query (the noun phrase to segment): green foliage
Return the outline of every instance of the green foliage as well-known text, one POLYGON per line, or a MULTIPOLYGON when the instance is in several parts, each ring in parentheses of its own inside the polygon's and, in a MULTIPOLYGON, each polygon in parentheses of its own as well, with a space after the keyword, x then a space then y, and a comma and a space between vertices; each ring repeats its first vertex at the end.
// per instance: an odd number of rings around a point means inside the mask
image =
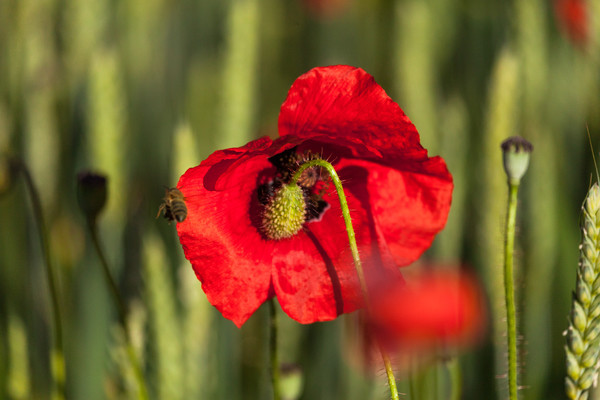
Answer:
MULTIPOLYGON (((325 16, 310 12, 300 0, 92 0, 1 0, 0 5, 0 163, 5 155, 26 161, 39 191, 49 234, 50 256, 57 268, 63 309, 68 398, 94 399, 135 397, 135 386, 116 315, 77 204, 75 176, 85 168, 108 175, 108 205, 97 221, 109 261, 128 306, 136 351, 142 359, 152 398, 263 399, 269 396, 266 317, 263 308, 240 330, 222 318, 208 303, 178 243, 173 226, 154 218, 166 187, 174 187, 179 175, 218 148, 241 145, 261 135, 276 135, 278 109, 295 77, 317 65, 349 64, 365 68, 405 111, 421 132, 424 147, 446 159, 455 181, 454 202, 447 228, 436 241, 425 261, 470 265, 485 283, 491 309, 490 326, 483 345, 457 357, 463 369, 462 399, 495 399, 495 385, 505 387, 505 352, 492 347, 504 343, 500 275, 505 186, 499 146, 502 139, 520 134, 535 145, 528 174, 523 178, 516 244, 516 284, 522 297, 517 298, 521 334, 523 399, 563 399, 566 372, 563 331, 570 304, 576 249, 580 200, 587 189, 592 168, 585 127, 587 123, 595 145, 600 137, 598 0, 590 1, 592 18, 589 43, 573 45, 554 19, 552 1, 528 0, 479 2, 474 0, 350 0, 336 13, 325 16)), ((18 177, 6 184, 6 168, 1 164, 0 177, 0 399, 48 398, 51 386, 52 319, 42 252, 25 187, 18 177)), ((304 327, 280 315, 282 361, 299 366, 304 387, 300 399, 385 399, 383 374, 368 374, 358 366, 358 348, 349 335, 354 316, 304 327)), ((568 368, 575 391, 592 378, 579 359, 568 368)), ((448 370, 437 365, 424 372, 424 382, 448 382, 448 370)), ((446 399, 449 394, 424 384, 421 399, 446 399)), ((570 333, 570 354, 578 354, 586 339, 570 333)), ((578 287, 580 306, 594 298, 595 288, 578 287)), ((404 373, 399 373, 400 386, 414 399, 404 373)), ((584 320, 573 314, 573 326, 585 329, 584 320)))

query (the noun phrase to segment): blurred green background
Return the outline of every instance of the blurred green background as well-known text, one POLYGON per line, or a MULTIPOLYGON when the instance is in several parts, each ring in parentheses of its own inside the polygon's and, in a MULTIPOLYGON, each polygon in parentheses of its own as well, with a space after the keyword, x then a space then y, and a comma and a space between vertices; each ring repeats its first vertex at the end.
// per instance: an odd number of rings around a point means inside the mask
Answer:
MULTIPOLYGON (((155 217, 166 186, 174 186, 182 173, 219 148, 240 146, 262 135, 276 136, 278 111, 294 79, 314 66, 350 64, 367 70, 415 123, 430 154, 444 156, 456 182, 453 205, 447 227, 424 258, 429 262, 469 265, 484 282, 492 312, 485 343, 460 355, 465 400, 505 398, 504 360, 500 281, 503 220, 507 193, 499 143, 508 136, 522 135, 535 145, 530 168, 523 181, 520 196, 517 261, 522 399, 563 399, 564 338, 578 258, 580 208, 594 171, 586 126, 596 149, 600 149, 599 33, 600 7, 598 0, 588 1, 587 40, 572 41, 555 16, 555 4, 548 0, 328 0, 0 0, 0 154, 25 161, 39 190, 50 240, 51 258, 58 269, 61 304, 63 308, 68 397, 74 399, 134 398, 135 388, 112 303, 76 200, 76 173, 85 168, 101 172, 109 177, 109 202, 99 222, 104 249, 128 304, 135 342, 154 399, 269 399, 267 310, 264 306, 239 330, 209 305, 178 243, 175 226, 155 217)), ((52 341, 52 316, 44 263, 30 199, 20 176, 8 187, 5 170, 0 172, 0 357, 0 399, 45 399, 50 393, 49 353, 52 341)), ((369 375, 356 366, 352 337, 356 334, 352 316, 304 327, 281 314, 281 361, 299 364, 304 373, 303 399, 387 399, 383 369, 369 375)), ((441 365, 425 370, 419 395, 410 392, 402 373, 398 377, 407 399, 448 399, 448 371, 441 365)))

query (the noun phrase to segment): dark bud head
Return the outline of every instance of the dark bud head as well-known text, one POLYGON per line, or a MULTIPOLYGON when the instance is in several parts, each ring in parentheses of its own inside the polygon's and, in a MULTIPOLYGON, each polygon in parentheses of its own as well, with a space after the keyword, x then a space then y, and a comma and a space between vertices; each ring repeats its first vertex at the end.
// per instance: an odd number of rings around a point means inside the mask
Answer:
POLYGON ((105 205, 107 197, 107 177, 103 175, 88 171, 84 171, 79 173, 77 177, 78 197, 78 201, 81 208, 86 217, 91 221, 95 220, 105 205))
POLYGON ((306 188, 311 188, 316 185, 317 181, 321 178, 321 171, 320 167, 316 166, 314 167, 308 168, 303 171, 297 182, 301 187, 306 188))

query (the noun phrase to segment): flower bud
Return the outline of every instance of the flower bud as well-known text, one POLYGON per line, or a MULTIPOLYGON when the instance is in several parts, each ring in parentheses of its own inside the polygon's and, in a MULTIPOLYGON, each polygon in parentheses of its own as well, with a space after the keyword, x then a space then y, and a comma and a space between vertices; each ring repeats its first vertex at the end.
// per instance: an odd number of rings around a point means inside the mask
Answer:
POLYGON ((299 366, 295 364, 283 364, 280 369, 280 390, 282 398, 286 400, 297 400, 303 392, 303 373, 299 366))
POLYGON ((78 186, 78 199, 79 205, 85 215, 90 221, 94 221, 106 203, 107 195, 107 178, 103 175, 98 174, 88 171, 84 171, 79 173, 77 177, 78 186))
POLYGON ((509 180, 510 184, 519 184, 521 179, 527 170, 529 164, 530 154, 533 149, 532 144, 523 138, 518 136, 514 136, 509 138, 502 142, 501 147, 503 151, 503 158, 504 168, 509 180))

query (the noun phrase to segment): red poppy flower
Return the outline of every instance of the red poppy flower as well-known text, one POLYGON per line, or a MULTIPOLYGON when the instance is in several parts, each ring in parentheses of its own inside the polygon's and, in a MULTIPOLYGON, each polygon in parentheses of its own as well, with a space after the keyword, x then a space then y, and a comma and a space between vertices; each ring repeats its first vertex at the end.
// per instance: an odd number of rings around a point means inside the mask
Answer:
POLYGON ((420 273, 412 277, 404 284, 380 289, 373 298, 369 318, 373 331, 388 345, 400 348, 404 353, 408 350, 423 351, 442 344, 449 345, 465 345, 472 344, 480 338, 484 329, 486 316, 483 292, 473 276, 451 270, 420 273))
POLYGON ((588 34, 587 21, 586 2, 583 0, 555 0, 554 5, 556 15, 561 27, 571 39, 576 44, 580 45, 586 42, 588 34))
POLYGON ((302 2, 307 9, 309 11, 315 15, 321 17, 333 17, 341 13, 348 5, 348 0, 303 0, 302 2))
POLYGON ((209 300, 224 316, 240 327, 264 301, 276 295, 283 310, 292 318, 302 323, 329 320, 360 307, 362 299, 337 196, 321 171, 314 170, 302 189, 307 206, 299 231, 285 238, 274 238, 272 227, 265 226, 266 209, 287 181, 294 166, 316 154, 333 163, 344 184, 359 248, 368 280, 386 273, 398 274, 397 266, 407 265, 418 258, 445 224, 451 201, 452 179, 443 160, 439 157, 429 158, 414 126, 400 108, 364 70, 348 66, 334 66, 313 69, 296 80, 281 108, 279 119, 279 139, 264 137, 239 148, 216 151, 198 166, 190 169, 181 177, 177 186, 184 195, 188 211, 187 218, 177 225, 180 241, 209 300))

